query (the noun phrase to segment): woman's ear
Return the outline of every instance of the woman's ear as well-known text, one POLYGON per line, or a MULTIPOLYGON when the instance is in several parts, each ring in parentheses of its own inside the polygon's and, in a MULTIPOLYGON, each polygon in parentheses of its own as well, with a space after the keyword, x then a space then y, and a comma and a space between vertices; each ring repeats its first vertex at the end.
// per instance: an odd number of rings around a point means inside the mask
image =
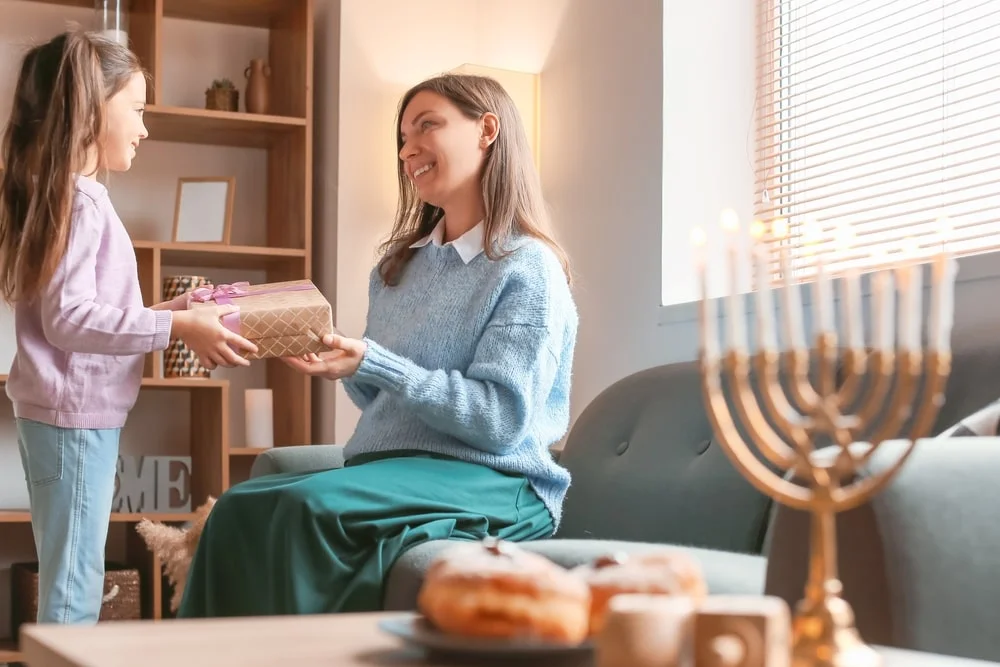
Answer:
POLYGON ((496 139, 499 133, 500 128, 500 124, 498 116, 491 112, 487 112, 482 116, 480 125, 481 127, 481 137, 480 146, 485 149, 490 146, 496 139))

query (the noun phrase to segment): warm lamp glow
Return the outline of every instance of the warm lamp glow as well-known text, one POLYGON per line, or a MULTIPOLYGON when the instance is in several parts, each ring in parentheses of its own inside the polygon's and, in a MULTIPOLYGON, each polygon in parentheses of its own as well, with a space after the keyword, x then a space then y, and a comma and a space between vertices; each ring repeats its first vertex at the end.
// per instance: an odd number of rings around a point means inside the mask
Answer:
POLYGON ((473 64, 464 64, 454 70, 455 73, 487 76, 496 80, 510 95, 519 111, 536 165, 540 163, 539 137, 540 115, 540 74, 484 66, 473 64))

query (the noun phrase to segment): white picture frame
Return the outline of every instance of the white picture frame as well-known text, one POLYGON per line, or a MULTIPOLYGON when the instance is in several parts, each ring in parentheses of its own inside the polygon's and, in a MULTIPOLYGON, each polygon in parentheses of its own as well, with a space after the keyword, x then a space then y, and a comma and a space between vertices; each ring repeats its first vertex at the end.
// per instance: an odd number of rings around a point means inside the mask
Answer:
POLYGON ((173 242, 187 243, 228 244, 230 240, 230 231, 235 189, 235 177, 185 177, 178 180, 172 238, 173 242))

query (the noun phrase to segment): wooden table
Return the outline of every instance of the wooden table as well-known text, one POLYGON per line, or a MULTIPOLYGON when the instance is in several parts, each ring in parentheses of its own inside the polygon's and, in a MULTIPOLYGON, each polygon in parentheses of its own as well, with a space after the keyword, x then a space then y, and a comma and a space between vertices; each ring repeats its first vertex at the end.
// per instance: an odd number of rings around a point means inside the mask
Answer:
MULTIPOLYGON (((91 627, 46 625, 23 626, 20 646, 28 667, 220 667, 228 665, 247 667, 286 665, 290 667, 470 667, 499 664, 495 661, 443 659, 432 660, 421 649, 408 647, 402 640, 379 629, 378 621, 393 614, 378 613, 195 620, 128 621, 102 623, 91 627)), ((592 659, 578 657, 558 663, 559 667, 591 667, 592 659)), ((518 665, 555 665, 551 658, 545 661, 517 661, 518 665)))
MULTIPOLYGON (((264 617, 233 619, 144 621, 103 623, 92 627, 45 625, 32 625, 23 627, 21 644, 28 667, 222 667, 273 667, 278 664, 293 667, 473 667, 498 664, 541 665, 548 667, 592 667, 593 659, 576 657, 563 661, 526 661, 522 659, 506 662, 460 659, 431 659, 418 649, 408 647, 395 637, 380 630, 376 624, 389 614, 342 614, 340 615, 264 617)), ((983 662, 933 654, 876 647, 885 659, 883 667, 997 667, 996 663, 983 662)))

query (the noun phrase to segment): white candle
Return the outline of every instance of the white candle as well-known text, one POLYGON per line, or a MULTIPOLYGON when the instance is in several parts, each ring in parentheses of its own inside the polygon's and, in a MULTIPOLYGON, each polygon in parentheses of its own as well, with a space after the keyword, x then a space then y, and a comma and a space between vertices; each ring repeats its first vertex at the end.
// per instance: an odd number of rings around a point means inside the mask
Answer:
POLYGON ((245 393, 245 446, 253 448, 272 448, 274 443, 273 430, 273 393, 271 389, 247 389, 245 393))
POLYGON ((821 259, 817 256, 816 265, 816 273, 814 285, 814 309, 817 324, 816 329, 817 333, 834 332, 833 313, 832 315, 833 301, 830 278, 826 273, 821 259))
POLYGON ((727 344, 730 349, 741 352, 746 350, 747 345, 744 298, 739 287, 739 256, 737 252, 739 225, 737 214, 731 209, 727 209, 722 212, 721 219, 723 229, 726 233, 730 283, 726 306, 727 332, 727 344))
POLYGON ((957 265, 955 260, 945 253, 941 253, 934 261, 932 273, 932 282, 929 335, 929 345, 930 349, 941 352, 950 352, 950 342, 954 313, 954 284, 957 265))
POLYGON ((934 262, 932 270, 932 283, 929 334, 929 349, 941 352, 950 352, 950 343, 954 306, 954 281, 958 265, 946 250, 946 245, 949 240, 951 231, 950 221, 946 218, 941 218, 938 222, 938 232, 941 237, 941 249, 934 262))
POLYGON ((754 242, 753 251, 757 281, 756 290, 756 305, 758 329, 758 348, 767 351, 777 350, 777 342, 773 322, 775 312, 770 284, 770 276, 766 248, 763 244, 758 242, 763 234, 763 225, 758 221, 751 227, 751 236, 754 242))
MULTIPOLYGON (((783 297, 782 301, 786 333, 789 348, 799 350, 806 349, 802 319, 802 307, 798 287, 794 282, 788 259, 787 248, 784 244, 780 244, 779 255, 779 267, 783 277, 783 297)), ((781 217, 773 221, 772 233, 775 238, 782 239, 786 237, 788 233, 787 221, 781 217)))
MULTIPOLYGON (((860 282, 858 271, 855 267, 848 265, 841 278, 842 293, 841 298, 842 325, 847 348, 858 350, 864 347, 864 342, 860 282)), ((837 251, 840 256, 847 258, 854 243, 854 232, 850 225, 843 223, 837 225, 836 232, 837 251)))
POLYGON ((906 349, 913 350, 921 350, 923 343, 921 338, 922 328, 923 282, 923 264, 916 263, 911 274, 911 285, 909 309, 910 313, 908 321, 909 327, 906 333, 907 340, 906 349))
POLYGON ((883 352, 890 352, 894 350, 895 336, 895 300, 891 282, 893 277, 891 272, 880 267, 872 276, 872 309, 873 345, 876 350, 883 352))
POLYGON ((707 274, 705 255, 705 247, 706 239, 704 231, 696 227, 691 231, 691 243, 694 250, 694 262, 700 288, 701 297, 699 307, 702 351, 706 361, 716 361, 719 356, 717 325, 717 316, 714 302, 708 298, 707 274))

